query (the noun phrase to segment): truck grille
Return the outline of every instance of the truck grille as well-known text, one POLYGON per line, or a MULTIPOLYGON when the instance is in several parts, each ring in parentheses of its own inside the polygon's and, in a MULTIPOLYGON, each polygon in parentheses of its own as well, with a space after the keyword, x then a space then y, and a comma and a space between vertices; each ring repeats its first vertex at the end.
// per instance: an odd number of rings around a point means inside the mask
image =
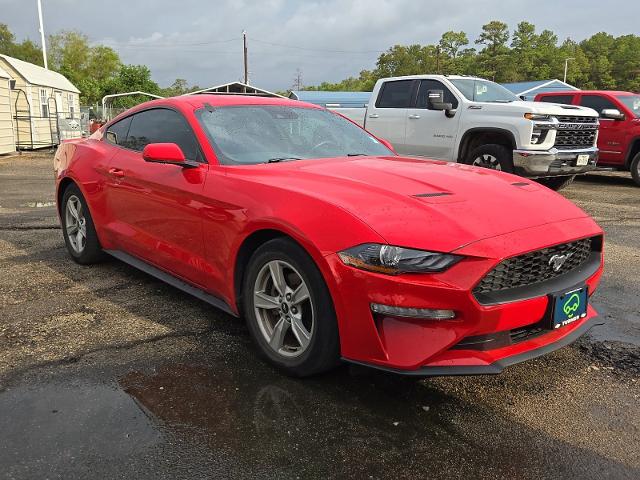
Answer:
POLYGON ((589 148, 594 146, 598 129, 598 121, 596 117, 574 116, 558 116, 558 125, 556 134, 555 147, 562 150, 573 149, 589 148))
POLYGON ((594 237, 542 249, 505 260, 496 266, 492 271, 488 273, 476 287, 473 292, 476 296, 520 287, 524 287, 549 280, 569 272, 583 265, 590 256, 594 246, 594 237), (568 256, 558 271, 554 270, 552 258, 558 256, 568 256))

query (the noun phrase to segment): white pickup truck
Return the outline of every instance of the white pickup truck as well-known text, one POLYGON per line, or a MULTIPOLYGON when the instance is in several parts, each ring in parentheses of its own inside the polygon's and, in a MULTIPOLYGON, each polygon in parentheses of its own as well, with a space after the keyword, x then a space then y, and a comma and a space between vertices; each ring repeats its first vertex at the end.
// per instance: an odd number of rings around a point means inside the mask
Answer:
POLYGON ((598 153, 596 145, 599 125, 597 112, 589 108, 567 105, 523 101, 499 84, 484 79, 464 76, 432 75, 418 75, 382 79, 377 82, 367 108, 331 108, 364 127, 373 134, 390 142, 400 154, 440 159, 501 170, 536 179, 551 188, 559 189, 571 182, 575 175, 596 169, 598 153))

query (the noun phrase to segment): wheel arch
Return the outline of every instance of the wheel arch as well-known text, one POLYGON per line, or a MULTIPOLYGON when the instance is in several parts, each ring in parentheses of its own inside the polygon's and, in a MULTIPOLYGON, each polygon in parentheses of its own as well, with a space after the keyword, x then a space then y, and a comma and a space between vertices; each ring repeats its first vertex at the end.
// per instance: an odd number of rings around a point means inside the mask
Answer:
POLYGON ((515 149, 517 144, 513 133, 506 129, 494 127, 478 127, 467 130, 463 135, 458 150, 457 161, 463 163, 469 153, 479 146, 487 144, 496 144, 505 146, 511 149, 515 149))
POLYGON ((631 139, 629 148, 626 156, 625 163, 625 168, 630 169, 632 161, 639 152, 640 154, 640 136, 637 136, 631 139))
POLYGON ((328 266, 322 263, 323 255, 306 238, 279 225, 265 225, 256 228, 247 235, 243 239, 236 251, 235 258, 233 264, 233 275, 232 280, 233 290, 232 295, 233 307, 235 307, 238 313, 242 314, 242 287, 249 261, 254 252, 261 246, 269 241, 280 238, 287 239, 295 243, 306 252, 313 261, 318 269, 328 287, 330 292, 334 290, 330 281, 330 277, 327 273, 328 266))

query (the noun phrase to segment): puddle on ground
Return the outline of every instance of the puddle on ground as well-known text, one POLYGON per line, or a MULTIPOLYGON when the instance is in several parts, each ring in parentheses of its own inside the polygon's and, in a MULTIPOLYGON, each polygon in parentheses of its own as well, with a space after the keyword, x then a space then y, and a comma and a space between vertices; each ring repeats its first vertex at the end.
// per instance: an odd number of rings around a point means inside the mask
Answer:
POLYGON ((52 201, 48 201, 50 202, 28 202, 20 205, 21 207, 36 208, 42 208, 54 206, 56 205, 56 202, 52 201))
POLYGON ((125 476, 142 464, 148 477, 184 476, 185 472, 207 467, 203 476, 285 478, 348 478, 421 478, 432 474, 462 478, 472 477, 525 478, 552 476, 590 478, 601 471, 628 473, 625 466, 592 452, 544 435, 480 404, 469 404, 429 384, 350 367, 321 377, 301 380, 284 377, 261 365, 246 366, 221 362, 217 365, 182 363, 134 369, 106 383, 82 380, 17 387, 0 392, 0 464, 14 477, 26 471, 38 473, 59 472, 62 477, 84 473, 98 477, 125 476))

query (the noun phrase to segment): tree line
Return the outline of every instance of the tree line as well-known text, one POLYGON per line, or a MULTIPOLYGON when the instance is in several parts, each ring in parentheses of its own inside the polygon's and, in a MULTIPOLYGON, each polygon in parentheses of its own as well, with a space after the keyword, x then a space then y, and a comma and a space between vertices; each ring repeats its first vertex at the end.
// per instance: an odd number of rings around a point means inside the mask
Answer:
MULTIPOLYGON (((147 66, 124 64, 115 50, 110 47, 102 45, 91 45, 87 36, 77 31, 63 31, 47 36, 47 60, 49 68, 64 75, 80 90, 80 100, 82 105, 97 105, 104 95, 132 91, 143 91, 165 97, 179 95, 200 89, 198 86, 188 86, 187 81, 180 78, 176 79, 171 86, 162 89, 151 77, 151 72, 147 66)), ((41 46, 28 38, 19 43, 6 24, 0 24, 0 53, 5 54, 43 67, 41 46)), ((112 106, 119 108, 131 107, 147 100, 149 97, 121 97, 113 100, 112 106)))
POLYGON ((304 87, 309 90, 354 91, 370 91, 379 78, 395 76, 433 73, 471 75, 492 79, 498 83, 564 78, 565 61, 568 61, 567 82, 583 89, 613 89, 639 92, 640 88, 640 37, 632 34, 615 37, 605 32, 597 33, 585 40, 578 42, 568 38, 560 43, 557 34, 546 29, 537 34, 535 25, 525 21, 519 23, 512 33, 506 23, 494 20, 482 26, 482 31, 472 47, 466 32, 446 31, 437 44, 395 45, 379 56, 374 70, 364 70, 356 77, 351 77, 336 83, 324 82, 316 86, 304 87))

